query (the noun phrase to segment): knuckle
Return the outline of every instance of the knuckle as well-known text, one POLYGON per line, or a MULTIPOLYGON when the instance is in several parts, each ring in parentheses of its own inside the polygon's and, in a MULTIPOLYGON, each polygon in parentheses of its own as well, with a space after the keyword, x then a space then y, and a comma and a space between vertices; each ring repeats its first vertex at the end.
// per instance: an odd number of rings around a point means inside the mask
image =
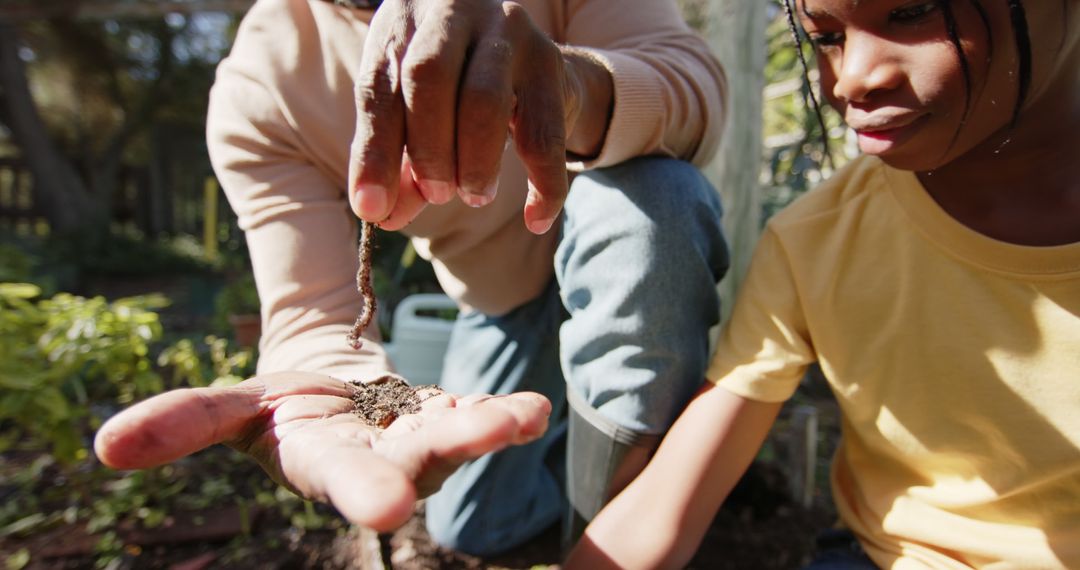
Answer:
POLYGON ((517 149, 520 156, 527 162, 552 163, 565 161, 565 135, 561 126, 554 126, 549 123, 541 123, 532 128, 519 133, 517 143, 517 149))
POLYGON ((384 67, 376 67, 364 73, 357 81, 354 87, 354 92, 358 111, 365 113, 372 114, 388 111, 394 106, 395 88, 393 75, 384 67))
POLYGON ((402 64, 402 71, 403 87, 406 92, 421 93, 426 90, 439 90, 447 88, 455 82, 457 73, 452 67, 447 59, 436 53, 418 54, 408 51, 402 64))

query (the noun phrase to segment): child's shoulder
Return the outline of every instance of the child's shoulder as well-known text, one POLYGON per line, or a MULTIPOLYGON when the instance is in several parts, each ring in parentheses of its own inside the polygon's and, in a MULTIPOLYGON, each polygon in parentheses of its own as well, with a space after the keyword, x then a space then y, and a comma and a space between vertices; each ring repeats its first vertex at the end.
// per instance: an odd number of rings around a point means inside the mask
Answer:
POLYGON ((798 198, 770 219, 769 224, 774 230, 824 222, 862 209, 868 201, 882 194, 887 184, 885 171, 889 168, 878 158, 869 156, 861 156, 854 159, 836 172, 829 178, 798 198))

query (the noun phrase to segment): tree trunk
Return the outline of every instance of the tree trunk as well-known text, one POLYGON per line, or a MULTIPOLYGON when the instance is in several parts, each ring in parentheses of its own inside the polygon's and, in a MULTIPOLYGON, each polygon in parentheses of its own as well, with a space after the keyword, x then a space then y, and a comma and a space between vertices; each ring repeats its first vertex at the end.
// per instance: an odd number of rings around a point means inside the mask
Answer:
POLYGON ((18 31, 10 24, 0 21, 0 120, 8 127, 33 177, 35 206, 47 219, 53 231, 60 233, 69 233, 100 224, 107 218, 94 202, 69 160, 55 147, 33 100, 28 84, 25 66, 19 55, 18 31))
POLYGON ((761 164, 764 69, 766 61, 765 31, 767 23, 766 2, 741 0, 715 0, 707 3, 706 38, 724 66, 728 85, 726 128, 720 151, 706 173, 720 191, 725 210, 724 224, 731 252, 731 268, 720 286, 724 321, 729 316, 735 294, 745 275, 752 252, 760 232, 761 216, 758 181, 761 164))

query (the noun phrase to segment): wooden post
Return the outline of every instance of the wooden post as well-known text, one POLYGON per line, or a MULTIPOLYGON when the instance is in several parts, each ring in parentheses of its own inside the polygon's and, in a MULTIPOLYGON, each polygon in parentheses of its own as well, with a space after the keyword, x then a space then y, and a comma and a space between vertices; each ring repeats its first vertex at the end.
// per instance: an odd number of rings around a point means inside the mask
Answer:
POLYGON ((724 209, 724 225, 731 254, 731 267, 720 286, 722 301, 722 317, 725 321, 730 314, 736 290, 743 280, 755 244, 760 232, 761 212, 758 188, 761 164, 764 69, 766 61, 765 29, 767 24, 766 1, 714 0, 707 3, 705 35, 710 45, 723 64, 727 77, 728 90, 726 128, 720 151, 705 173, 720 192, 724 209))
POLYGON ((217 235, 218 215, 218 188, 216 179, 210 175, 204 182, 204 194, 203 231, 204 251, 207 260, 215 260, 218 256, 218 239, 217 235))

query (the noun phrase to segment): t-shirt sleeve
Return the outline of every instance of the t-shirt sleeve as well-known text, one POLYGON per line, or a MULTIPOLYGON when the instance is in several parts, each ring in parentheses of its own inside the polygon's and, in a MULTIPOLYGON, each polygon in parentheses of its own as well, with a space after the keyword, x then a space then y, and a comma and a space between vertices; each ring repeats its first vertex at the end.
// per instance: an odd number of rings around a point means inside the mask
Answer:
POLYGON ((788 399, 797 388, 808 366, 816 357, 807 328, 802 304, 787 254, 779 237, 770 225, 765 231, 755 250, 747 276, 738 293, 731 317, 725 327, 705 377, 737 395, 758 401, 779 402, 788 399))
POLYGON ((614 101, 612 115, 602 148, 596 157, 569 162, 569 169, 578 170, 612 165, 637 156, 659 154, 685 159, 700 165, 709 161, 715 153, 721 136, 725 114, 726 79, 720 64, 704 40, 688 28, 674 0, 569 0, 565 43, 583 49, 610 71, 614 85, 614 101))
POLYGON ((363 302, 356 288, 357 252, 357 224, 342 190, 299 152, 298 138, 267 88, 238 69, 223 64, 211 93, 207 124, 207 138, 212 164, 246 237, 260 299, 263 328, 258 373, 292 370, 318 372, 349 380, 374 378, 391 369, 383 349, 379 346, 376 326, 369 327, 362 350, 355 351, 344 340, 363 302))

